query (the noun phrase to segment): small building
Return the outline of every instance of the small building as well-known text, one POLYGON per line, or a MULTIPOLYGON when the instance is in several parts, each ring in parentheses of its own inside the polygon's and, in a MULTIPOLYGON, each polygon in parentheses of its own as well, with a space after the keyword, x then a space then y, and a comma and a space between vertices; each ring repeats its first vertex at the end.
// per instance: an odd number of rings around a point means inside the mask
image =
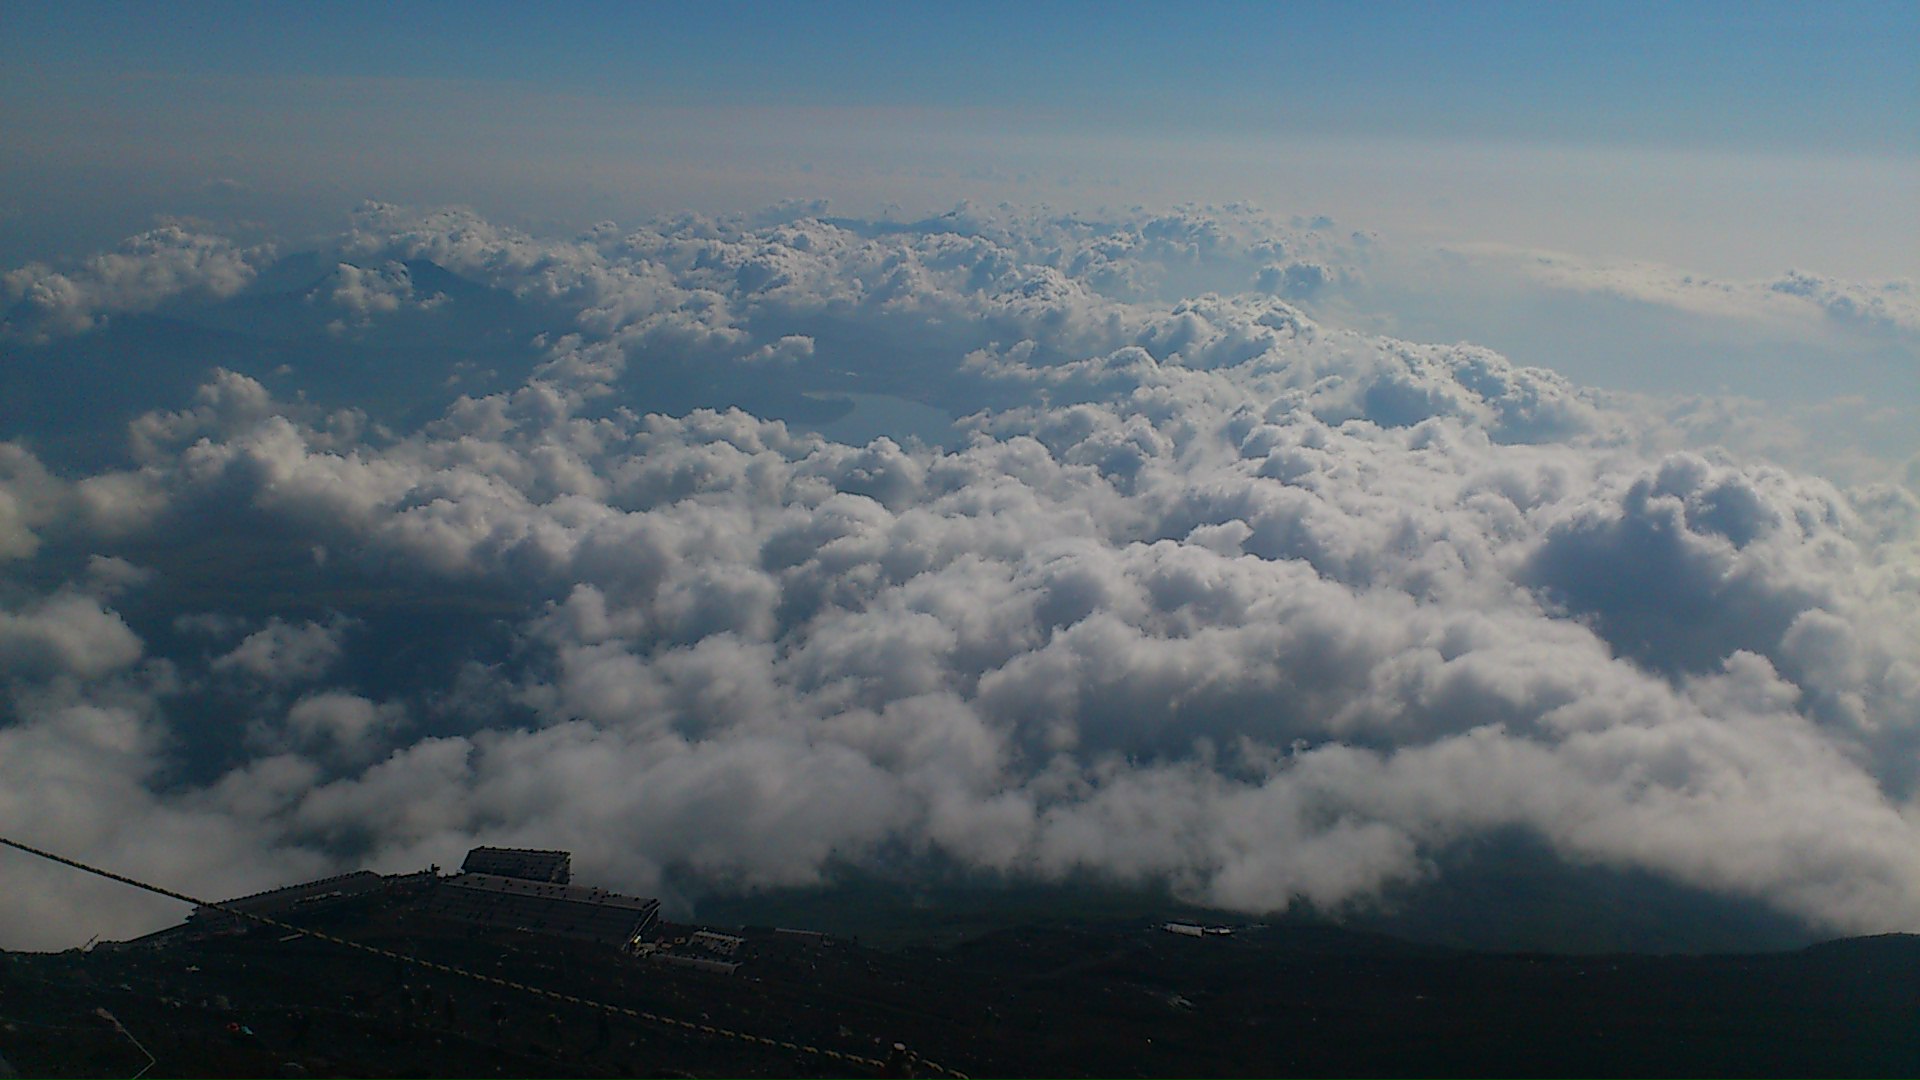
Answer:
POLYGON ((461 868, 463 873, 481 874, 563 885, 570 883, 570 851, 503 848, 480 846, 469 851, 461 868))
MULTIPOLYGON (((317 910, 347 899, 385 888, 386 879, 373 871, 360 870, 349 873, 278 888, 220 902, 219 907, 262 916, 275 917, 317 910)), ((199 906, 189 916, 190 925, 204 929, 225 929, 257 924, 213 907, 199 906)))
POLYGON ((726 956, 734 956, 745 941, 741 937, 705 930, 696 930, 688 937, 688 943, 705 949, 711 952, 726 956))
POLYGON ((731 975, 741 966, 738 962, 724 961, 703 957, 667 952, 655 952, 649 957, 653 962, 722 975, 731 975))
POLYGON ((599 889, 481 873, 465 873, 442 880, 426 899, 425 909, 429 914, 469 924, 586 940, 624 949, 633 949, 658 925, 659 900, 624 895, 599 889))
POLYGON ((1180 936, 1199 938, 1206 936, 1206 929, 1197 925, 1175 922, 1169 922, 1163 925, 1164 931, 1180 936))

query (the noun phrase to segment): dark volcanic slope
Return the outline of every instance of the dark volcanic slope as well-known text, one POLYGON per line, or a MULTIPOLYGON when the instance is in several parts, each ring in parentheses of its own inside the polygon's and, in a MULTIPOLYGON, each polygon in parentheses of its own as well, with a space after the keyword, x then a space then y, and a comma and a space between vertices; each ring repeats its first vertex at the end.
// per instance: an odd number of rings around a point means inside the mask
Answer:
MULTIPOLYGON (((377 900, 316 915, 341 934, 585 997, 878 1058, 893 1040, 970 1075, 1915 1075, 1920 1058, 1920 938, 1899 936, 1837 942, 1789 954, 1710 957, 1562 957, 1457 953, 1309 925, 1242 929, 1232 937, 1180 938, 1144 921, 1041 925, 995 932, 947 950, 883 951, 752 930, 733 976, 672 968, 569 942, 443 926, 377 900)), ((0 1051, 24 1076, 132 1075, 145 1059, 93 1013, 105 1007, 161 1060, 151 1075, 829 1075, 846 1069, 820 1059, 615 1019, 512 991, 413 970, 313 940, 266 931, 200 941, 164 936, 151 945, 48 955, 9 954, 0 968, 0 1051)))

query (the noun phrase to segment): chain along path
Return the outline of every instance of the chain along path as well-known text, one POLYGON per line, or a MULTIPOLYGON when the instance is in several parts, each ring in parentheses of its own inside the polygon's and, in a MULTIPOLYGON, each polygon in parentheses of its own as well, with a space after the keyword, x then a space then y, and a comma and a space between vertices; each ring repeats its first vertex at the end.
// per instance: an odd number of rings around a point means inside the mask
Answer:
MULTIPOLYGON (((380 948, 201 899, 91 865, 0 836, 1 845, 113 881, 165 897, 350 949, 447 975, 520 991, 534 996, 695 1034, 815 1056, 884 1074, 895 1066, 887 1061, 630 1008, 587 999, 380 948)), ((968 1080, 965 1074, 916 1056, 914 1066, 958 1080, 968 1080)))

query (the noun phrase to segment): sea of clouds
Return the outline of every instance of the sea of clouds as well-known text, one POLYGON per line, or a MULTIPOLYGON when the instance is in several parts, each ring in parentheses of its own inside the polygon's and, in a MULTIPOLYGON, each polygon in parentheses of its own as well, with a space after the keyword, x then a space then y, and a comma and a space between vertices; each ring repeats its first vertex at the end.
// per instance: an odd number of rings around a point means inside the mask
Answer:
MULTIPOLYGON (((915 223, 841 222, 810 206, 539 239, 462 212, 367 205, 298 289, 325 341, 354 342, 457 313, 459 301, 422 278, 426 262, 545 320, 525 371, 483 394, 448 376, 442 407, 417 424, 327 405, 228 366, 207 371, 192 399, 159 401, 121 430, 119 464, 79 470, 25 439, 0 444, 0 834, 201 894, 230 895, 361 865, 392 871, 454 861, 475 842, 571 849, 583 880, 669 898, 821 881, 844 866, 933 864, 1011 880, 1168 884, 1183 898, 1249 913, 1359 907, 1446 872, 1445 853, 1482 836, 1524 833, 1570 864, 1623 869, 1767 907, 1833 934, 1920 929, 1920 501, 1910 480, 1846 487, 1699 440, 1712 402, 1649 402, 1585 388, 1479 347, 1405 342, 1316 320, 1315 298, 1367 277, 1371 237, 1240 209, 1092 217, 969 208, 915 223), (911 398, 956 418, 938 446, 901 436, 852 445, 736 408, 648 411, 648 373, 667 365, 729 387, 770 380, 911 398), (500 646, 442 657, 419 677, 365 675, 395 641, 382 590, 485 600, 500 646), (297 555, 278 596, 180 587, 181 552, 224 551, 237 534, 297 555)), ((35 364, 61 344, 137 317, 190 320, 259 292, 286 253, 173 226, 69 267, 26 266, 4 276, 8 364, 35 364)), ((152 929, 178 910, 70 872, 9 857, 0 945, 44 948, 152 929)), ((1904 325, 1911 303, 1883 286, 1869 301, 1808 278, 1769 291, 1904 325)))

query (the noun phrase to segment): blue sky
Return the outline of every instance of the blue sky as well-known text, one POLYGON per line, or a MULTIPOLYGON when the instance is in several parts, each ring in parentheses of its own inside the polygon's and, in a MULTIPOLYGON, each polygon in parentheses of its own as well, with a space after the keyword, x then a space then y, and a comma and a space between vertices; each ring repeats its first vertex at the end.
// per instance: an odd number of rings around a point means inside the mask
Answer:
MULTIPOLYGON (((12 3, 0 21, 0 265, 101 251, 161 220, 190 220, 243 237, 294 243, 331 235, 362 200, 472 207, 492 220, 550 235, 662 213, 747 211, 788 200, 826 200, 836 213, 913 218, 967 201, 1069 209, 1251 203, 1280 215, 1326 216, 1408 251, 1473 246, 1475 257, 1376 277, 1403 333, 1475 340, 1603 384, 1666 391, 1750 384, 1751 321, 1689 316, 1698 331, 1675 336, 1663 300, 1648 308, 1644 278, 1770 281, 1792 269, 1864 283, 1915 277, 1920 229, 1920 3, 1005 4, 66 4, 12 3), (1558 292, 1536 304, 1533 253, 1582 261, 1581 289, 1615 298, 1621 273, 1639 282, 1569 333, 1558 292)), ((1768 347, 1796 357, 1808 342, 1797 337, 1768 347)))
MULTIPOLYGON (((1688 276, 1767 283, 1792 270, 1864 284, 1915 277, 1920 231, 1920 2, 1706 3, 654 3, 6 4, 0 17, 0 265, 84 254, 173 218, 282 243, 330 235, 360 201, 469 206, 497 221, 552 235, 664 213, 748 211, 786 200, 826 200, 836 213, 913 218, 967 201, 1069 209, 1247 203, 1379 235, 1402 252, 1470 247, 1471 258, 1374 275, 1402 333, 1474 339, 1605 384, 1668 391, 1751 384, 1752 320, 1688 314, 1700 333, 1670 334, 1668 306, 1700 307, 1688 276), (1660 325, 1619 341, 1615 311, 1586 312, 1586 332, 1567 332, 1565 305, 1533 303, 1538 254, 1553 262, 1551 288, 1592 294, 1660 325)), ((1801 356, 1805 335, 1769 344, 1780 356, 1801 356)))
POLYGON ((63 4, 13 3, 0 14, 0 136, 0 262, 95 250, 168 215, 255 226, 271 236, 327 234, 361 199, 472 206, 497 219, 547 231, 689 209, 715 213, 824 197, 839 213, 920 215, 966 200, 1075 208, 1249 202, 1419 243, 1493 243, 1608 260, 1650 260, 1700 273, 1762 277, 1797 268, 1861 279, 1910 276, 1920 241, 1920 3, 1004 4, 63 4))
POLYGON ((1909 3, 1463 4, 853 4, 281 5, 207 3, 190 5, 9 5, 7 66, 100 75, 129 72, 323 78, 432 78, 508 82, 595 93, 638 103, 868 105, 1036 110, 1041 117, 1106 125, 1465 138, 1514 138, 1914 154, 1920 146, 1912 105, 1920 91, 1920 6, 1909 3))

